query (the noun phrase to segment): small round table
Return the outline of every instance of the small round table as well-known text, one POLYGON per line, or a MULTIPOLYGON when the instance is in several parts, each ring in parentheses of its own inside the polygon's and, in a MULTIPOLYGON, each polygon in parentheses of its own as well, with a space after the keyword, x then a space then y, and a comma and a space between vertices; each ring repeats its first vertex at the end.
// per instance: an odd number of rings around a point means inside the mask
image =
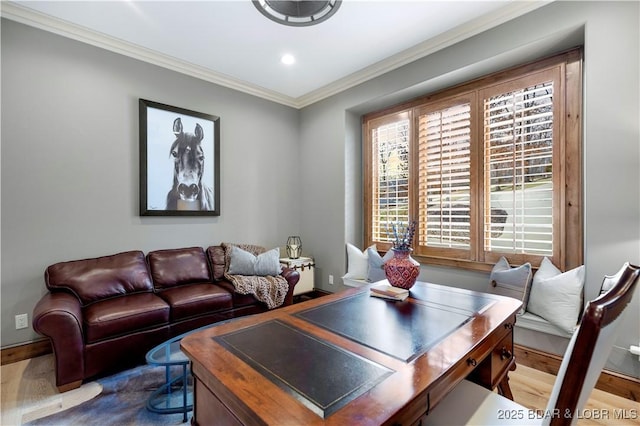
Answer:
POLYGON ((183 413, 183 422, 187 422, 187 413, 193 409, 193 388, 189 370, 189 359, 184 355, 180 349, 180 342, 182 338, 193 331, 175 337, 151 349, 146 355, 146 360, 149 365, 161 366, 165 366, 165 383, 159 388, 152 393, 147 402, 147 409, 160 414, 183 413), (171 374, 172 367, 175 371, 176 367, 181 367, 181 373, 174 376, 171 374))

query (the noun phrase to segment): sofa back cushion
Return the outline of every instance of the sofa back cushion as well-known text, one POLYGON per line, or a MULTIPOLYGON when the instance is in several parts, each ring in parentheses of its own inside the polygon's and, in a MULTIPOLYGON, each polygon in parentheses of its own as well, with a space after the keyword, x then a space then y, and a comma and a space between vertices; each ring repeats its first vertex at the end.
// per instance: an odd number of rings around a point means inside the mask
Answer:
POLYGON ((211 246, 207 248, 207 255, 213 271, 213 276, 214 280, 219 281, 224 279, 225 267, 226 266, 225 251, 222 246, 211 246))
POLYGON ((149 252, 147 257, 155 289, 159 290, 178 286, 188 284, 204 282, 212 282, 205 253, 202 247, 186 248, 160 250, 149 252))
POLYGON ((141 251, 130 251, 109 256, 57 263, 48 267, 45 272, 45 284, 50 291, 65 290, 74 293, 79 299, 83 307, 94 302, 131 293, 146 292, 153 291, 153 286, 144 255, 141 251))

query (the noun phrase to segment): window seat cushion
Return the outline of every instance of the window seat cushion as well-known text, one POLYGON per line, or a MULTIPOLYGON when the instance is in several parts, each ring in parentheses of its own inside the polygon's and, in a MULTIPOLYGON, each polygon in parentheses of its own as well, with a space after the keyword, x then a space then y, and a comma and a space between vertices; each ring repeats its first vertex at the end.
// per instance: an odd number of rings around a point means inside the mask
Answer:
POLYGON ((366 279, 355 279, 350 277, 348 273, 342 277, 343 281, 343 284, 346 286, 355 287, 359 287, 370 284, 366 279))
POLYGON ((572 334, 554 325, 540 316, 527 311, 517 315, 516 323, 516 327, 520 327, 532 330, 554 335, 567 338, 571 338, 572 334))

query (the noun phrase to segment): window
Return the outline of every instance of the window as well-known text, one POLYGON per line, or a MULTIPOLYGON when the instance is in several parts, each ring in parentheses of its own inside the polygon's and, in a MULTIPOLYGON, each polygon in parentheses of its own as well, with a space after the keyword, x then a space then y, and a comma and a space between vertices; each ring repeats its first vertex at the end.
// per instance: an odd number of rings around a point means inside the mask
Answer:
POLYGON ((376 243, 382 250, 390 248, 392 223, 416 220, 419 225, 414 241, 414 257, 424 262, 487 270, 503 255, 514 265, 530 261, 536 267, 545 255, 564 269, 582 264, 581 161, 581 50, 577 49, 559 55, 472 81, 382 112, 366 115, 363 121, 365 168, 365 245, 376 243))
POLYGON ((391 224, 407 220, 409 213, 409 140, 409 134, 410 122, 408 113, 401 113, 378 121, 377 126, 372 129, 371 140, 372 146, 375 153, 375 158, 372 171, 371 191, 374 195, 372 208, 374 221, 371 230, 374 239, 380 241, 392 241, 391 224))
POLYGON ((418 219, 418 248, 433 255, 460 258, 467 258, 472 245, 471 210, 471 148, 472 128, 471 123, 472 95, 463 95, 442 103, 438 102, 418 109, 417 120, 417 137, 419 156, 417 167, 418 171, 418 191, 419 203, 416 215, 418 219))

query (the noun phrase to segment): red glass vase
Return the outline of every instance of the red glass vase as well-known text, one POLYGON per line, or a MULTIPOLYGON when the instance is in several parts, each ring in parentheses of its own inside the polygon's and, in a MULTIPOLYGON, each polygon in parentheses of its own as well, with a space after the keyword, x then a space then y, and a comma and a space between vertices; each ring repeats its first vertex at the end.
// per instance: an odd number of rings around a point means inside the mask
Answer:
POLYGON ((420 264, 410 256, 412 249, 398 249, 392 248, 393 254, 394 256, 384 264, 384 269, 387 279, 392 286, 406 289, 410 289, 415 283, 420 272, 420 264))

